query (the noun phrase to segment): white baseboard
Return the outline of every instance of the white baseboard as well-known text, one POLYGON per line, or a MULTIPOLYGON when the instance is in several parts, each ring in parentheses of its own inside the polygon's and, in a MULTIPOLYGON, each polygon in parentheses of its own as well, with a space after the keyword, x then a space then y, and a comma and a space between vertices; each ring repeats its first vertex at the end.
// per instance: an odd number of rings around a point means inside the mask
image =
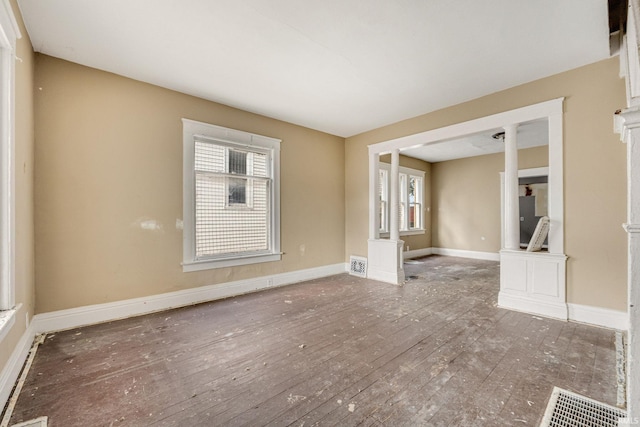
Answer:
POLYGON ((485 260, 496 261, 500 261, 500 254, 497 252, 484 252, 464 250, 453 249, 439 248, 431 248, 431 253, 434 254, 446 256, 450 256, 466 258, 485 260))
POLYGON ((424 249, 411 250, 403 252, 403 259, 408 259, 417 258, 430 255, 433 253, 431 248, 422 248, 424 249))
POLYGON ((167 293, 109 303, 99 304, 39 314, 33 317, 32 325, 34 333, 43 333, 63 330, 135 316, 215 300, 314 279, 348 272, 348 264, 341 263, 326 266, 237 281, 206 286, 167 293))
POLYGON ((502 308, 529 313, 531 314, 563 320, 567 320, 567 305, 563 303, 539 300, 529 297, 514 295, 501 291, 498 296, 498 306, 502 308))
POLYGON ((368 267, 367 274, 367 278, 373 280, 379 281, 392 284, 401 284, 404 282, 404 278, 403 274, 399 271, 395 273, 384 270, 379 270, 368 267))
POLYGON ((591 306, 569 303, 568 305, 569 319, 578 322, 614 329, 626 331, 629 327, 629 321, 628 314, 622 311, 614 310, 591 306))
POLYGON ((34 341, 35 333, 31 324, 25 331, 16 345, 8 360, 0 374, 0 407, 4 408, 11 395, 13 388, 17 381, 23 366, 29 354, 29 351, 34 341))

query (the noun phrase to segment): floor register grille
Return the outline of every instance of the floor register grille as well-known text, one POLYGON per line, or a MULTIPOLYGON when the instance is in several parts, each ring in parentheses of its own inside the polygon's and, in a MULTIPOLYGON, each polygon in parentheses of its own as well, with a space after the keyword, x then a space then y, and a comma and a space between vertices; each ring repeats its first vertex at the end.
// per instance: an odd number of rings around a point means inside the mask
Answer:
POLYGON ((585 397, 559 388, 555 387, 550 399, 540 427, 617 427, 620 425, 627 425, 623 423, 619 424, 619 420, 626 418, 626 411, 585 397))
POLYGON ((12 425, 11 427, 47 427, 47 425, 48 417, 44 416, 36 419, 31 420, 12 425))

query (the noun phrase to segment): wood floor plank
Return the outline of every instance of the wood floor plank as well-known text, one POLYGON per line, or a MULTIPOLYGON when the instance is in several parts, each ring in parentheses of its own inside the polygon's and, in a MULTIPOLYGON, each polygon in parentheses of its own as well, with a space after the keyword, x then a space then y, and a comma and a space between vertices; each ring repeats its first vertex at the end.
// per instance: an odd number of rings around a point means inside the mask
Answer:
POLYGON ((404 286, 394 286, 344 274, 199 305, 50 334, 39 349, 10 422, 14 423, 46 415, 50 426, 263 426, 402 426, 427 425, 476 426, 530 425, 539 421, 554 384, 608 402, 616 401, 614 331, 539 317, 498 308, 499 266, 497 262, 430 256, 405 264, 408 281, 404 286))

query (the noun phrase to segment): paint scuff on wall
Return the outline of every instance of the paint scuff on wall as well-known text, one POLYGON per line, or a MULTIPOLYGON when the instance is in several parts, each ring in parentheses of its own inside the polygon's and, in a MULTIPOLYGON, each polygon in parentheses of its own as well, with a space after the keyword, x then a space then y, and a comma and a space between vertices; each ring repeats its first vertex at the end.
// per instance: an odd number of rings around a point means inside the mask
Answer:
POLYGON ((140 217, 134 221, 131 225, 136 228, 138 227, 142 229, 142 230, 146 230, 164 233, 164 229, 162 223, 154 219, 147 217, 140 217))

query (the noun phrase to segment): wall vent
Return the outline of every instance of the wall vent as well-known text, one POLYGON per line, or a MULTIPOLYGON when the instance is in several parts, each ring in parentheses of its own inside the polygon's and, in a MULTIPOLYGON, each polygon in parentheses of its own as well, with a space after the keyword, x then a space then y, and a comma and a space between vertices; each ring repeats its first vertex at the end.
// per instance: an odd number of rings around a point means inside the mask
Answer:
POLYGON ((608 405, 602 403, 568 391, 555 387, 553 391, 540 427, 579 427, 583 426, 618 427, 621 419, 625 420, 626 414, 624 410, 608 405))
POLYGON ((367 277, 367 258, 356 256, 350 256, 350 263, 349 274, 365 278, 367 277))

